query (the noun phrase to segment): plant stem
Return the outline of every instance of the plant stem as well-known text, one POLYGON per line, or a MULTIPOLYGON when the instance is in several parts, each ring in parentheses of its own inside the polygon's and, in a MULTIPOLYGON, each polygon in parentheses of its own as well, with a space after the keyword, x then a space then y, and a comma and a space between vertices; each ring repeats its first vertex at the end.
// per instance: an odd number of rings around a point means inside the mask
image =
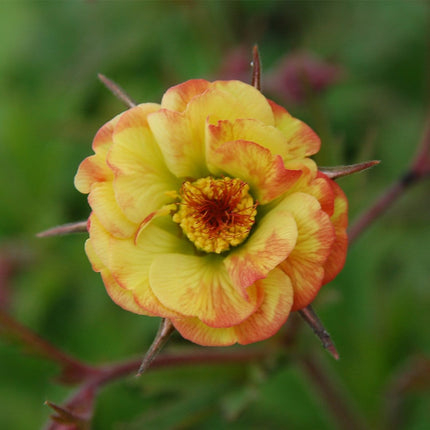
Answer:
POLYGON ((348 230, 348 238, 350 246, 359 237, 362 232, 366 229, 384 213, 404 192, 408 188, 417 181, 418 177, 416 177, 409 171, 407 174, 403 176, 397 181, 387 188, 377 200, 366 210, 360 215, 356 221, 352 224, 348 230))
POLYGON ((62 369, 62 373, 59 379, 61 382, 69 384, 78 383, 86 380, 90 377, 99 374, 99 369, 88 365, 68 355, 37 335, 26 327, 19 323, 0 308, 0 331, 18 340, 28 349, 60 365, 62 369))

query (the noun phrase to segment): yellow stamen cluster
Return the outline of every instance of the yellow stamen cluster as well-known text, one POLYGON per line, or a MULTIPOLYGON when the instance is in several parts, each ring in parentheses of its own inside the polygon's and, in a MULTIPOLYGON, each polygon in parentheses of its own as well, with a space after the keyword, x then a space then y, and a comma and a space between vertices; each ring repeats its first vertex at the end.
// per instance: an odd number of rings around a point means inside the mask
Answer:
POLYGON ((249 186, 239 179, 226 177, 218 179, 210 177, 205 177, 192 182, 185 181, 180 191, 181 199, 179 210, 173 215, 173 221, 179 224, 186 235, 198 249, 209 253, 213 252, 218 254, 242 243, 247 237, 255 221, 256 205, 249 192, 249 186))

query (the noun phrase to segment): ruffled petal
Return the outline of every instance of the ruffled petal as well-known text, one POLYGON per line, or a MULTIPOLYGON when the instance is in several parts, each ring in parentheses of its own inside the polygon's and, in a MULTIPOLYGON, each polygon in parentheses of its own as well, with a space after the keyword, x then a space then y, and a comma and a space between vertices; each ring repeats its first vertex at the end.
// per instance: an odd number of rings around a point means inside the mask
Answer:
POLYGON ((291 213, 281 207, 276 207, 262 218, 259 222, 254 232, 252 230, 250 236, 244 244, 233 251, 225 258, 224 263, 231 278, 234 284, 246 294, 247 288, 259 279, 265 278, 276 266, 286 259, 293 249, 296 243, 298 232, 296 223, 291 213))
POLYGON ((152 224, 141 233, 137 245, 132 239, 118 239, 111 236, 102 226, 96 217, 92 214, 89 231, 94 252, 109 271, 117 283, 123 288, 132 292, 135 300, 146 312, 163 317, 172 317, 182 315, 165 307, 154 294, 149 284, 149 268, 155 257, 166 252, 177 252, 183 250, 184 242, 152 224))
POLYGON ((207 116, 215 116, 211 122, 226 119, 232 121, 241 118, 252 118, 262 122, 268 125, 274 125, 274 116, 270 105, 268 101, 261 92, 252 86, 237 80, 229 80, 225 81, 217 81, 213 82, 213 88, 218 91, 226 93, 230 96, 229 99, 233 104, 226 109, 227 106, 212 104, 213 110, 206 108, 207 116), (222 112, 227 111, 224 116, 222 112))
POLYGON ((76 189, 82 193, 87 194, 90 192, 92 184, 96 182, 111 181, 113 178, 113 174, 106 162, 106 157, 109 149, 112 144, 112 134, 115 126, 122 114, 120 114, 100 128, 93 141, 92 147, 95 152, 95 154, 84 159, 82 163, 81 163, 75 176, 74 182, 76 189))
POLYGON ((201 79, 193 79, 169 88, 163 96, 161 104, 162 108, 170 110, 179 112, 183 112, 186 108, 191 99, 196 96, 201 94, 211 86, 211 82, 201 79))
POLYGON ((196 256, 176 254, 168 254, 155 258, 150 270, 150 281, 152 289, 160 301, 167 307, 175 310, 186 316, 198 318, 206 324, 212 327, 229 327, 241 322, 254 312, 259 304, 257 290, 255 286, 249 288, 245 297, 235 288, 230 279, 221 259, 210 255, 206 256, 196 256))
POLYGON ((149 116, 148 121, 154 136, 163 154, 168 169, 177 177, 190 177, 195 178, 207 176, 208 172, 204 151, 204 143, 201 135, 196 133, 196 129, 204 127, 205 120, 200 124, 194 125, 190 122, 197 119, 190 118, 187 112, 181 113, 164 109, 162 109, 149 116))
POLYGON ((253 118, 272 126, 274 121, 271 107, 264 96, 253 87, 238 81, 218 81, 211 84, 199 95, 200 90, 206 87, 205 81, 190 81, 184 86, 172 91, 162 103, 164 108, 148 117, 148 121, 152 131, 163 153, 169 170, 178 177, 189 177, 194 178, 203 177, 208 175, 205 152, 205 135, 207 122, 213 124, 220 120, 234 121, 240 118, 253 118), (173 106, 175 110, 165 109, 164 106, 173 106), (189 101, 184 111, 184 101, 189 101))
POLYGON ((132 292, 121 287, 115 280, 109 270, 104 267, 92 249, 91 239, 88 239, 85 244, 85 250, 88 257, 93 266, 93 270, 101 273, 102 278, 107 292, 113 301, 114 302, 125 310, 138 314, 152 316, 152 314, 146 311, 139 306, 135 300, 132 292))
POLYGON ((288 276, 279 269, 274 269, 266 278, 259 281, 258 282, 264 292, 264 298, 262 303, 258 310, 251 315, 248 319, 234 328, 238 339, 238 343, 243 345, 263 340, 273 336, 282 326, 288 318, 293 302, 293 290, 291 282, 288 276))
POLYGON ((340 187, 334 181, 327 179, 327 182, 333 190, 335 196, 334 201, 334 210, 330 219, 335 229, 336 239, 331 249, 331 253, 324 265, 325 276, 324 274, 323 285, 334 279, 343 267, 345 263, 348 245, 348 239, 346 230, 348 223, 348 203, 346 197, 340 187))
POLYGON ((100 272, 107 292, 113 302, 114 302, 122 308, 126 310, 137 314, 149 316, 157 316, 159 315, 150 312, 141 306, 139 302, 136 298, 134 292, 121 287, 112 275, 106 268, 100 272))
POLYGON ((321 143, 320 139, 316 133, 307 125, 301 121, 291 116, 284 108, 269 100, 275 119, 275 125, 284 135, 287 139, 289 150, 289 159, 301 158, 315 154, 319 151, 321 143))
POLYGON ((332 216, 334 209, 334 193, 332 188, 329 183, 329 181, 324 178, 318 177, 309 182, 309 184, 303 188, 303 192, 305 192, 311 195, 317 199, 321 206, 322 210, 330 216, 332 216))
POLYGON ((281 205, 289 210, 297 223, 298 233, 297 243, 294 249, 285 261, 281 263, 279 267, 290 277, 294 291, 294 304, 292 310, 298 310, 310 304, 315 297, 321 286, 324 275, 324 271, 323 266, 327 259, 334 241, 335 237, 334 229, 329 217, 322 209, 318 201, 313 197, 307 194, 301 193, 296 193, 285 198, 281 205))
POLYGON ((207 125, 206 122, 210 124, 216 124, 220 121, 228 121, 233 123, 239 119, 246 119, 251 118, 267 125, 274 125, 274 119, 272 110, 267 100, 260 92, 251 86, 239 81, 215 81, 209 89, 199 96, 192 99, 185 112, 190 121, 190 124, 193 129, 195 137, 198 138, 202 145, 204 144, 207 125))
POLYGON ((322 176, 317 170, 313 170, 313 166, 309 167, 302 164, 302 176, 288 189, 287 196, 299 192, 309 194, 317 199, 321 205, 321 207, 330 217, 333 213, 334 207, 334 193, 329 183, 327 178, 322 176))
POLYGON ((161 152, 149 128, 146 117, 160 107, 155 104, 142 104, 124 113, 116 125, 113 135, 114 142, 108 154, 108 163, 115 175, 113 185, 117 202, 128 219, 135 223, 139 223, 152 212, 155 211, 168 202, 172 200, 165 192, 176 189, 181 185, 174 176, 170 174, 166 166, 161 152))
POLYGON ((289 159, 289 149, 286 138, 282 132, 273 126, 270 126, 254 119, 238 119, 233 122, 225 120, 219 121, 215 124, 207 124, 206 141, 207 152, 209 153, 219 147, 224 143, 239 140, 254 142, 267 149, 274 155, 279 155, 285 160, 289 159))
POLYGON ((90 206, 100 222, 109 233, 116 237, 125 238, 133 236, 137 228, 137 224, 130 221, 121 210, 116 201, 112 182, 99 182, 93 184, 91 192, 88 197, 88 199, 90 206))
POLYGON ((237 336, 233 327, 227 328, 214 328, 205 324, 196 317, 190 317, 186 318, 174 319, 171 320, 174 326, 184 339, 186 339, 194 343, 204 346, 228 346, 237 342, 237 336))
POLYGON ((106 162, 106 157, 99 154, 95 154, 84 159, 80 165, 74 179, 75 188, 80 192, 87 195, 91 190, 91 186, 95 183, 107 181, 112 181, 113 177, 113 173, 107 165, 106 162))
POLYGON ((197 318, 172 319, 173 324, 183 337, 195 343, 206 346, 225 346, 233 344, 237 342, 244 345, 264 340, 276 334, 288 317, 293 301, 293 291, 290 280, 282 271, 275 269, 264 279, 257 282, 258 288, 262 290, 264 295, 261 305, 251 316, 241 323, 233 327, 227 328, 215 328, 207 326, 197 318))
POLYGON ((284 163, 285 167, 286 168, 290 170, 301 170, 307 172, 307 173, 312 175, 313 178, 317 176, 318 168, 316 164, 312 159, 308 158, 303 158, 301 159, 293 159, 285 161, 284 159, 284 163))
POLYGON ((243 141, 238 141, 228 142, 223 144, 210 153, 209 163, 212 165, 212 171, 216 170, 216 174, 224 174, 241 179, 247 183, 255 200, 260 204, 265 204, 273 200, 281 195, 288 190, 301 175, 301 171, 297 170, 289 170, 285 169, 281 156, 273 156, 269 150, 253 142, 243 141))

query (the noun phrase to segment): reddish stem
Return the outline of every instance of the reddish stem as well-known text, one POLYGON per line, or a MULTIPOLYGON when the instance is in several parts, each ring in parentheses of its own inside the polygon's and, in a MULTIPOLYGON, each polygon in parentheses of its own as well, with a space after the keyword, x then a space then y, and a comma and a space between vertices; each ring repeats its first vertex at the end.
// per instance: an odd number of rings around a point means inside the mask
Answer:
MULTIPOLYGON (((89 377, 87 380, 63 406, 58 406, 48 401, 44 402, 58 413, 50 418, 54 420, 70 418, 70 422, 82 422, 82 428, 87 428, 92 416, 92 404, 99 388, 108 383, 131 374, 135 374, 141 364, 141 360, 133 360, 99 367, 98 372, 89 377)), ((203 350, 202 352, 193 351, 186 354, 168 354, 155 357, 150 367, 145 371, 150 371, 166 367, 184 365, 214 364, 215 365, 222 363, 243 363, 261 360, 267 355, 267 350, 246 348, 239 350, 236 349, 225 352, 203 350)), ((60 430, 57 424, 51 423, 46 430, 60 430)))
POLYGON ((353 243, 366 228, 367 228, 389 208, 403 193, 407 187, 411 185, 412 182, 406 181, 402 178, 401 180, 396 182, 386 189, 384 193, 378 198, 374 204, 363 213, 359 217, 350 227, 348 230, 348 234, 349 246, 353 243))
POLYGON ((62 373, 59 379, 64 383, 77 383, 86 380, 89 376, 93 376, 99 374, 99 369, 89 366, 82 362, 66 354, 19 323, 2 310, 0 308, 0 328, 7 334, 12 336, 17 339, 28 348, 46 358, 59 364, 62 368, 62 373))
MULTIPOLYGON (((235 349, 224 352, 209 350, 203 350, 200 352, 194 351, 183 354, 165 354, 156 357, 147 371, 151 371, 173 366, 190 365, 196 365, 228 363, 240 363, 260 360, 267 355, 267 351, 262 349, 240 348, 242 349, 235 349)), ((141 360, 131 360, 126 362, 109 365, 102 367, 100 375, 96 376, 94 380, 98 385, 102 385, 113 380, 129 374, 134 373, 138 370, 141 363, 141 360)))
POLYGON ((406 173, 384 191, 382 195, 368 209, 364 211, 350 227, 348 231, 349 244, 353 243, 361 233, 383 214, 409 187, 423 179, 430 176, 430 118, 425 129, 423 137, 419 146, 417 152, 406 173))

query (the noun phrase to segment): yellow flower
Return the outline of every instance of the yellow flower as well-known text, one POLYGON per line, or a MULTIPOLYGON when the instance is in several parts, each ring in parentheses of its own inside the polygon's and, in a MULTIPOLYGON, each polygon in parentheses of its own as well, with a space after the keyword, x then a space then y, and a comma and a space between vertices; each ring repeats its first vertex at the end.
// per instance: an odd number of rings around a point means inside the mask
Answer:
POLYGON ((192 80, 167 90, 160 104, 145 103, 128 110, 111 120, 100 129, 92 143, 95 154, 82 161, 75 179, 77 190, 88 194, 92 212, 88 222, 89 238, 86 243, 86 251, 95 271, 100 272, 108 293, 118 305, 131 312, 168 318, 183 337, 202 345, 247 344, 265 339, 276 333, 286 320, 291 310, 298 310, 311 303, 321 286, 335 277, 344 264, 346 249, 347 202, 340 188, 318 170, 314 162, 308 158, 319 150, 320 140, 312 130, 281 107, 267 99, 254 87, 238 81, 218 81, 192 80))

